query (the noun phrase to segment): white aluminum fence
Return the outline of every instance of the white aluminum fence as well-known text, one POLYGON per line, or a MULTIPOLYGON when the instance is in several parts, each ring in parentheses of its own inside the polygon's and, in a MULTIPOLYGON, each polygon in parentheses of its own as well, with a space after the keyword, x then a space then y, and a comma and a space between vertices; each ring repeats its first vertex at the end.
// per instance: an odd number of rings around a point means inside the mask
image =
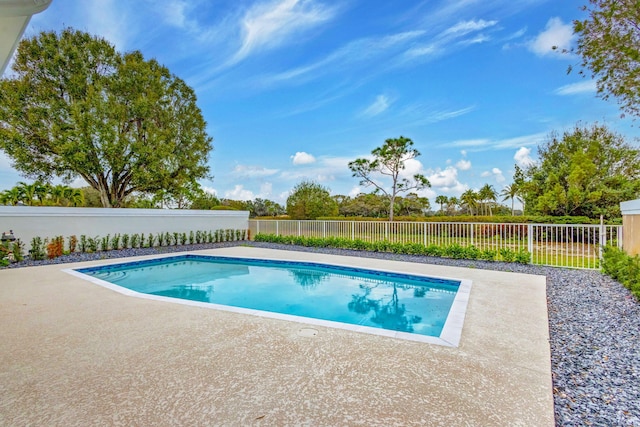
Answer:
POLYGON ((508 248, 516 251, 525 250, 530 253, 533 264, 579 268, 596 269, 600 268, 601 247, 608 245, 622 246, 622 225, 580 225, 487 223, 427 222, 337 221, 254 220, 249 220, 249 226, 252 237, 259 233, 290 236, 321 237, 336 237, 373 242, 384 240, 396 243, 420 243, 426 246, 432 245, 445 246, 456 244, 463 246, 474 246, 481 250, 498 250, 508 248))

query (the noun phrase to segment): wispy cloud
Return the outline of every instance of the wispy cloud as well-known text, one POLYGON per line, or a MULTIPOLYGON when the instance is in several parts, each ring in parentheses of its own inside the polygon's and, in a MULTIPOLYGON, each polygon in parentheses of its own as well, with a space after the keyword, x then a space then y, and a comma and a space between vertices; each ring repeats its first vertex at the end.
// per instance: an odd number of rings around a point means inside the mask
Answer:
POLYGON ((374 101, 360 114, 363 117, 371 118, 380 114, 387 110, 391 104, 391 101, 388 96, 384 95, 378 95, 374 101))
POLYGON ((470 34, 478 32, 496 25, 499 22, 495 20, 486 21, 481 19, 479 20, 473 20, 461 21, 451 26, 443 31, 431 40, 421 45, 413 46, 405 52, 405 59, 424 57, 430 57, 439 55, 449 51, 454 44, 465 45, 475 44, 488 41, 492 38, 484 34, 476 34, 472 37, 461 40, 464 37, 470 34))
POLYGON ((357 64, 367 63, 383 56, 392 56, 403 49, 415 39, 423 35, 424 30, 403 32, 379 37, 362 38, 351 41, 328 55, 312 63, 269 76, 262 76, 261 81, 268 86, 280 82, 306 81, 329 72, 337 73, 346 68, 351 68, 357 64))
POLYGON ((258 3, 248 10, 241 20, 241 28, 242 38, 240 47, 233 57, 229 60, 229 64, 237 63, 256 51, 272 49, 295 41, 297 35, 305 31, 329 20, 334 17, 336 10, 314 0, 278 0, 265 3, 258 3))
POLYGON ((544 30, 538 34, 535 38, 530 41, 528 46, 530 50, 539 56, 555 56, 560 57, 563 50, 568 50, 575 36, 571 24, 564 24, 560 18, 555 17, 548 20, 544 30))
POLYGON ((240 164, 235 166, 234 170, 234 174, 245 177, 252 178, 269 176, 277 174, 280 171, 277 169, 269 169, 261 166, 241 165, 240 164))
POLYGON ((596 93, 597 89, 596 81, 592 80, 586 80, 579 82, 565 85, 558 88, 554 91, 555 94, 564 96, 569 95, 573 95, 587 93, 596 93))
POLYGON ((547 133, 543 132, 539 133, 527 135, 504 139, 493 139, 483 138, 453 141, 442 145, 446 147, 464 147, 469 151, 481 151, 493 149, 505 149, 531 146, 540 144, 545 140, 547 133))

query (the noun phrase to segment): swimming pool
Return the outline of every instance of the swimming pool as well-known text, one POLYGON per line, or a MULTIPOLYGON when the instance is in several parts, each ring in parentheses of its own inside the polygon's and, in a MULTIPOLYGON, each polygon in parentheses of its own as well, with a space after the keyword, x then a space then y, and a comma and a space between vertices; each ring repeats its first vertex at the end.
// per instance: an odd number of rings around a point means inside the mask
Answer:
POLYGON ((186 254, 178 256, 76 269, 67 271, 96 283, 126 294, 193 305, 207 306, 224 310, 295 321, 316 325, 335 327, 413 340, 452 346, 458 345, 471 283, 467 281, 438 278, 317 263, 186 254))

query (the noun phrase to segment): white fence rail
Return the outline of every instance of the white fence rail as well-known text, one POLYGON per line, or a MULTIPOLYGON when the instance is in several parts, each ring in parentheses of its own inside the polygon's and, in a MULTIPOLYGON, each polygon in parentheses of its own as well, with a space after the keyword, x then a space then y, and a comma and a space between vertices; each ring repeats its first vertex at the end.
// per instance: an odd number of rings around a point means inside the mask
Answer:
POLYGON ((394 243, 419 243, 425 245, 448 246, 454 244, 465 246, 474 246, 481 250, 498 250, 508 248, 516 251, 525 250, 530 254, 532 263, 542 265, 595 269, 600 268, 601 248, 608 245, 622 246, 622 225, 575 225, 507 223, 408 222, 356 221, 306 221, 284 220, 249 220, 249 226, 252 237, 259 233, 289 236, 322 237, 335 237, 372 242, 384 240, 394 243))

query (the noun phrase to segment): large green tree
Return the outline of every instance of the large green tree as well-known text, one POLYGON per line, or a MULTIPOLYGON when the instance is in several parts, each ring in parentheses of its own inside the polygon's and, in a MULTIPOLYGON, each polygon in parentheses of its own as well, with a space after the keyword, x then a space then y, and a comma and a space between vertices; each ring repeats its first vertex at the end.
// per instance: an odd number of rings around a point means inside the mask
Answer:
POLYGON ((552 133, 547 142, 538 148, 539 161, 525 169, 524 196, 529 213, 552 215, 578 215, 592 217, 603 215, 607 217, 615 217, 620 215, 619 205, 621 201, 637 198, 640 194, 640 150, 627 144, 622 136, 613 132, 603 125, 596 124, 590 127, 576 126, 573 130, 564 132, 562 136, 552 133))
POLYGON ((589 13, 587 19, 574 21, 574 31, 578 36, 576 52, 582 57, 582 67, 588 69, 597 81, 598 94, 606 100, 611 96, 616 97, 623 111, 634 116, 640 116, 640 3, 636 0, 590 0, 588 5, 583 8, 589 13))
POLYGON ((360 178, 360 184, 366 187, 371 186, 375 188, 374 192, 383 194, 389 199, 389 221, 393 221, 395 200, 398 194, 430 187, 429 181, 422 174, 414 174, 411 179, 401 176, 401 172, 405 169, 405 162, 420 156, 419 151, 413 147, 414 142, 410 139, 400 136, 399 138, 387 139, 381 147, 375 148, 371 153, 374 160, 359 158, 349 163, 348 166, 352 172, 352 176, 360 178), (379 179, 386 177, 391 180, 391 186, 387 186, 385 180, 379 179))
POLYGON ((331 197, 329 189, 319 184, 312 181, 303 181, 295 186, 290 196, 287 198, 286 207, 287 214, 293 219, 302 220, 314 220, 322 216, 336 216, 338 213, 338 203, 331 197))
POLYGON ((18 47, 12 75, 0 81, 0 148, 11 158, 13 167, 28 177, 46 181, 55 175, 67 180, 80 176, 99 193, 103 207, 119 207, 133 192, 154 194, 161 190, 174 194, 182 187, 208 175, 207 157, 212 148, 211 139, 206 132, 206 124, 197 105, 194 91, 182 80, 154 60, 145 60, 139 51, 120 54, 109 41, 79 31, 66 29, 60 33, 46 32, 22 41, 18 47))

